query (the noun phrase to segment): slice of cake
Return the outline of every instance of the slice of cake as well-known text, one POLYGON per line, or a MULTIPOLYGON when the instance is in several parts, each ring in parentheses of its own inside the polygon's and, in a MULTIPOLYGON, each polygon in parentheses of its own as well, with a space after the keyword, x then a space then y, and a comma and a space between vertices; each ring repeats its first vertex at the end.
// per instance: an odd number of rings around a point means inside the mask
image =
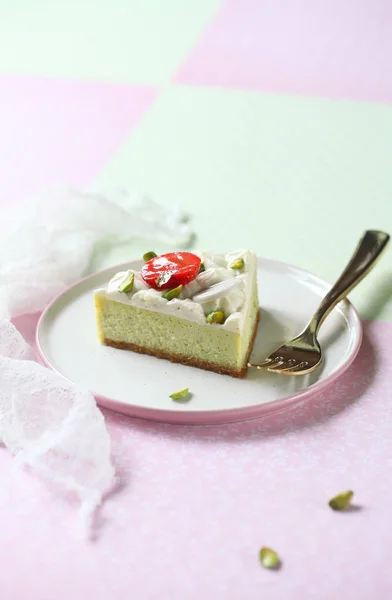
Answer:
POLYGON ((109 282, 106 288, 95 290, 95 307, 99 342, 118 348, 147 354, 172 361, 238 377, 245 376, 249 357, 256 333, 259 314, 259 306, 257 286, 257 257, 251 252, 244 249, 226 254, 177 252, 156 256, 153 252, 145 256, 146 261, 140 271, 130 269, 117 273, 109 282))

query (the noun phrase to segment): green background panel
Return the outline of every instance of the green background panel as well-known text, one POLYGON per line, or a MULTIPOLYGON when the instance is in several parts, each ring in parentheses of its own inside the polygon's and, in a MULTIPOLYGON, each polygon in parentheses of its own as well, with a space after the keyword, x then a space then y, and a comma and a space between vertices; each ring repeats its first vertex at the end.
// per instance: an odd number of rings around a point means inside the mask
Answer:
MULTIPOLYGON (((315 272, 331 282, 338 276, 352 252, 363 230, 380 228, 392 233, 392 106, 203 88, 166 87, 125 144, 116 154, 98 178, 97 183, 121 182, 131 188, 149 192, 160 202, 178 204, 190 211, 198 237, 196 245, 205 249, 228 250, 237 247, 249 247, 266 256, 290 262, 315 272)), ((364 318, 392 319, 392 277, 391 254, 389 250, 374 272, 350 295, 364 318)))
POLYGON ((0 0, 0 72, 49 75, 58 77, 95 78, 120 82, 124 81, 141 84, 159 84, 168 81, 184 59, 205 27, 215 14, 220 2, 216 0, 198 0, 197 4, 179 0, 110 0, 17 0, 14 4, 0 0))

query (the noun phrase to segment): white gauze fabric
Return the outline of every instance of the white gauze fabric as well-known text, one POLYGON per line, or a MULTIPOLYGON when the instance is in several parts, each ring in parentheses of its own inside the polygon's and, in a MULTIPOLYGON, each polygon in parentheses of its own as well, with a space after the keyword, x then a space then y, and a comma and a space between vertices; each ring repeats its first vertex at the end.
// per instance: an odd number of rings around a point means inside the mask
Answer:
MULTIPOLYGON (((110 454, 110 441, 103 417, 90 391, 81 388, 35 362, 33 351, 10 320, 15 317, 41 311, 53 297, 91 270, 94 257, 99 248, 125 247, 137 239, 187 248, 193 235, 183 214, 177 209, 165 209, 149 199, 132 196, 123 190, 111 190, 104 193, 95 193, 71 189, 64 189, 46 194, 29 204, 13 208, 1 214, 0 231, 0 440, 24 465, 28 465, 34 472, 78 495, 84 516, 90 517, 113 482, 115 473, 110 454)), ((122 261, 131 257, 123 253, 122 261)))

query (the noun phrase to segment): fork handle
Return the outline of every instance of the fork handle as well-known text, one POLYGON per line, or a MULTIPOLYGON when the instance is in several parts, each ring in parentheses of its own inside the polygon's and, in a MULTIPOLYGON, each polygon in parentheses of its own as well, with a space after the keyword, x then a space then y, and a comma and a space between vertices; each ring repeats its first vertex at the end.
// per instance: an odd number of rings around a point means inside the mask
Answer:
POLYGON ((321 302, 310 322, 308 328, 312 334, 316 334, 324 320, 339 301, 346 297, 349 292, 365 277, 375 264, 388 243, 390 236, 386 233, 374 230, 368 230, 363 235, 352 257, 347 266, 339 278, 321 302))

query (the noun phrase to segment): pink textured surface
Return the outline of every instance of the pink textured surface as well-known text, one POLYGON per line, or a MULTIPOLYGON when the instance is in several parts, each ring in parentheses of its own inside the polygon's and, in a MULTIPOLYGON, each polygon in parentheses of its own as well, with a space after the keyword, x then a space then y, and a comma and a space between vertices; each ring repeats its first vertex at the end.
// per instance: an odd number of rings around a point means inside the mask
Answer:
POLYGON ((101 170, 116 150, 128 137, 132 129, 155 98, 156 90, 149 87, 82 81, 61 80, 7 75, 1 75, 0 80, 0 161, 1 165, 0 182, 0 204, 12 202, 39 192, 51 185, 87 185, 101 170))
MULTIPOLYGON (((152 424, 106 413, 106 419, 113 441, 113 456, 120 479, 119 493, 111 496, 102 510, 100 536, 97 542, 84 542, 77 536, 74 507, 67 501, 58 500, 42 483, 16 468, 7 452, 0 450, 0 466, 7 474, 0 487, 0 514, 14 516, 2 520, 0 587, 2 599, 24 598, 27 591, 32 600, 71 600, 126 598, 149 599, 185 598, 189 600, 212 598, 229 600, 266 598, 273 600, 292 598, 327 600, 344 595, 345 600, 387 600, 392 597, 392 576, 390 565, 392 488, 391 484, 392 392, 392 364, 386 351, 392 336, 392 323, 372 322, 365 323, 365 338, 360 354, 348 373, 327 391, 291 411, 260 420, 215 427, 187 427, 152 424), (344 514, 332 512, 326 503, 333 494, 352 487, 359 509, 344 514), (260 545, 269 545, 280 552, 284 565, 278 573, 261 569, 257 556, 260 545)), ((33 335, 33 321, 24 319, 18 322, 30 339, 33 335)))
POLYGON ((181 83, 218 86, 265 91, 391 102, 392 98, 392 71, 391 67, 392 47, 392 3, 384 0, 373 3, 364 1, 348 0, 344 3, 337 0, 295 0, 288 2, 281 0, 227 0, 215 19, 205 31, 175 78, 181 83))

